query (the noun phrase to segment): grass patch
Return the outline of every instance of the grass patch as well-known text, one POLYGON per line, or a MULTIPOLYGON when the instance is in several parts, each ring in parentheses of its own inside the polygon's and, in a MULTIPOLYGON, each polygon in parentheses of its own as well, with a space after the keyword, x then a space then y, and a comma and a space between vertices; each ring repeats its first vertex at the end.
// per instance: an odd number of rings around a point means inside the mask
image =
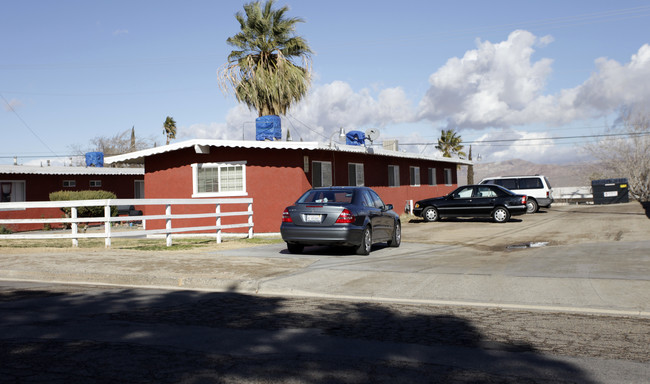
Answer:
MULTIPOLYGON (((222 243, 218 244, 215 238, 174 238, 172 246, 167 248, 165 238, 134 239, 128 238, 113 238, 111 241, 111 249, 117 249, 141 251, 171 251, 205 249, 216 249, 232 245, 249 246, 279 243, 283 241, 279 238, 232 238, 222 239, 222 243)), ((72 241, 69 239, 49 239, 45 240, 19 239, 13 240, 9 239, 5 239, 0 242, 0 249, 17 248, 17 249, 38 248, 50 248, 59 249, 72 248, 72 241)), ((104 249, 104 239, 79 239, 79 249, 104 249)))

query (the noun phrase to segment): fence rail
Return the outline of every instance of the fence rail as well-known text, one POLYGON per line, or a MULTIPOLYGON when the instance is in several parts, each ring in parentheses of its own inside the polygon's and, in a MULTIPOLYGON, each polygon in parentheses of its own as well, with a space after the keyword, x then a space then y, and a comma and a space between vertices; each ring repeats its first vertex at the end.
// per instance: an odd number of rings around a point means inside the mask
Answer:
POLYGON ((71 233, 60 234, 26 233, 0 235, 0 239, 72 239, 72 247, 77 247, 79 238, 105 238, 105 247, 111 247, 111 238, 122 237, 136 237, 157 234, 164 234, 166 238, 166 246, 172 246, 172 234, 184 232, 215 231, 217 244, 222 242, 222 229, 248 228, 248 237, 253 238, 253 221, 252 198, 224 198, 220 199, 118 199, 24 202, 0 203, 0 212, 7 210, 21 210, 33 208, 71 208, 70 217, 54 218, 6 219, 0 218, 0 224, 29 224, 36 223, 51 224, 58 223, 71 225, 71 233), (111 207, 124 205, 143 206, 165 206, 165 214, 137 216, 111 216, 111 207), (111 228, 113 222, 141 221, 145 224, 147 220, 166 220, 165 228, 146 230, 146 223, 141 231, 113 232, 111 228), (187 206, 190 205, 214 205, 214 211, 210 213, 180 214, 172 214, 172 207, 187 206), (172 228, 172 219, 196 219, 198 218, 215 218, 215 225, 179 227, 172 228), (78 217, 77 212, 79 207, 99 207, 104 206, 104 217, 78 217), (79 223, 104 223, 104 233, 79 233, 78 229, 79 223), (221 212, 222 205, 247 204, 247 211, 221 212), (221 218, 234 216, 245 216, 245 222, 232 224, 221 224, 221 218))

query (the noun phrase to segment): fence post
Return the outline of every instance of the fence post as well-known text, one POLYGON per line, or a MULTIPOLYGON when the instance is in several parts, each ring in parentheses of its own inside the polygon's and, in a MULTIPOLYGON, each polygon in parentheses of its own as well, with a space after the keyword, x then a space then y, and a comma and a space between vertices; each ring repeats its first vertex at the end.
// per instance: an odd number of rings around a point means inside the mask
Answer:
MULTIPOLYGON (((73 235, 77 235, 78 233, 78 224, 75 220, 75 222, 73 222, 71 226, 72 232, 73 235)), ((78 214, 77 207, 71 207, 71 218, 73 219, 77 219, 78 214)), ((74 247, 78 247, 78 238, 73 236, 72 240, 72 246, 74 247)))
POLYGON ((109 206, 107 201, 107 205, 104 206, 105 216, 104 214, 105 222, 104 220, 105 226, 105 248, 110 248, 111 246, 111 224, 110 220, 111 214, 111 209, 110 204, 109 206))
POLYGON ((172 246, 172 238, 171 231, 172 227, 171 216, 171 204, 167 204, 166 207, 165 211, 166 219, 166 246, 168 247, 172 246))
POLYGON ((221 211, 220 207, 220 203, 217 203, 215 212, 217 216, 216 217, 216 225, 217 227, 216 240, 218 244, 222 242, 222 238, 221 237, 222 233, 221 228, 221 214, 220 216, 221 211))
POLYGON ((249 211, 248 220, 249 229, 248 232, 248 238, 252 239, 253 237, 253 215, 252 202, 248 204, 248 213, 249 211))

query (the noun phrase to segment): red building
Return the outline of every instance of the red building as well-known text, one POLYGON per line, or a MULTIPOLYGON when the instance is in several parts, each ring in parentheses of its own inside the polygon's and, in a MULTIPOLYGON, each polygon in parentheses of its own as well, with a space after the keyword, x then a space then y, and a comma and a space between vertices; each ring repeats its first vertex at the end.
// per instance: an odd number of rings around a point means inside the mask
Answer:
MULTIPOLYGON (((145 195, 149 198, 188 198, 253 197, 254 227, 256 233, 270 233, 279 232, 281 215, 285 207, 293 203, 303 192, 312 187, 335 185, 364 185, 375 189, 385 202, 393 204, 397 212, 402 212, 407 201, 446 194, 457 186, 457 169, 459 164, 468 165, 468 161, 449 158, 438 158, 371 147, 344 145, 330 145, 314 142, 192 140, 141 151, 105 158, 105 164, 118 164, 122 162, 142 162, 145 169, 145 195)), ((164 228, 164 222, 148 222, 147 229, 164 228)), ((158 214, 157 207, 144 207, 145 215, 158 214)), ((195 213, 197 208, 188 205, 181 213, 195 213)), ((240 211, 246 207, 228 208, 240 211)), ((229 224, 227 216, 222 223, 229 224)))
MULTIPOLYGON (((56 191, 67 190, 73 191, 86 190, 103 190, 115 193, 118 198, 144 198, 144 168, 69 167, 53 166, 40 167, 36 166, 10 165, 0 165, 0 202, 49 201, 49 194, 56 191)), ((61 217, 62 213, 58 208, 42 208, 40 209, 4 210, 0 211, 0 217, 7 219, 54 218, 61 217)), ((9 229, 16 231, 43 229, 43 224, 21 224, 19 225, 8 225, 9 229)))

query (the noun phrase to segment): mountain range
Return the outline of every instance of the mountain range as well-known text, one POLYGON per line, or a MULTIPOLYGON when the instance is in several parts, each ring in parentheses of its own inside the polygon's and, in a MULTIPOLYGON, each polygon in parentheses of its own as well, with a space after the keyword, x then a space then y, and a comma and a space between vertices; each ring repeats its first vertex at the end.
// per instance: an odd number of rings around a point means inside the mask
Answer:
MULTIPOLYGON (((474 183, 480 182, 482 178, 494 176, 525 175, 542 175, 546 176, 553 187, 570 187, 591 186, 591 180, 598 172, 597 164, 591 163, 553 164, 538 164, 519 159, 506 160, 508 161, 487 163, 475 162, 474 167, 474 183)), ((467 182, 467 167, 463 166, 458 171, 458 176, 459 184, 463 184, 467 182)))

